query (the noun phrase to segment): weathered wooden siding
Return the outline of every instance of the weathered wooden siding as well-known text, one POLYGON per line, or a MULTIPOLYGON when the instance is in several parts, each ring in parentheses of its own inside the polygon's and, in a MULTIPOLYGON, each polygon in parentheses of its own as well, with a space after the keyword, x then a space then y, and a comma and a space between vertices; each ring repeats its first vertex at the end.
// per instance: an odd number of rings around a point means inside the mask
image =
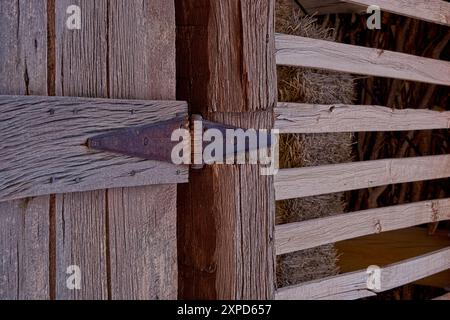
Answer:
MULTIPOLYGON (((126 188, 79 193, 62 194, 0 204, 0 298, 85 299, 164 299, 177 297, 176 238, 176 184, 150 187, 126 188), (68 290, 66 269, 69 265, 77 265, 81 268, 82 290, 68 290)), ((1 94, 39 95, 51 95, 155 100, 154 99, 175 99, 175 10, 173 1, 82 0, 1 1, 0 23, 2 28, 0 48, 1 58, 1 94), (68 30, 65 23, 68 16, 65 11, 69 5, 80 5, 82 13, 82 30, 68 30)))
MULTIPOLYGON (((11 202, 0 203, 0 299, 49 299, 51 294, 49 270, 50 270, 49 247, 49 220, 50 196, 25 199, 11 202)), ((0 2, 0 94, 41 95, 47 95, 47 5, 45 0, 27 1, 20 1, 6 0, 0 2)))

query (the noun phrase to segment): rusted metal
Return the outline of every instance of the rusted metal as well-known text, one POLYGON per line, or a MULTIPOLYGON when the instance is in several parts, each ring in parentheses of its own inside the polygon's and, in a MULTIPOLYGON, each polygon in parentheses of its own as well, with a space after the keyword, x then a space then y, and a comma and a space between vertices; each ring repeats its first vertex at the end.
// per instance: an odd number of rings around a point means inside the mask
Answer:
MULTIPOLYGON (((203 150, 211 141, 203 141, 203 133, 210 129, 214 129, 219 130, 223 138, 223 159, 227 158, 226 149, 228 141, 227 134, 227 130, 237 130, 241 128, 204 120, 200 115, 193 115, 190 123, 188 117, 180 117, 170 120, 148 125, 118 130, 93 137, 88 140, 87 145, 90 149, 110 152, 145 159, 172 163, 172 150, 180 141, 171 141, 172 133, 178 129, 186 129, 191 131, 192 152, 200 152, 203 156, 203 150), (196 137, 196 133, 194 129, 194 123, 197 121, 201 122, 201 126, 200 137, 196 137), (196 146, 194 139, 201 139, 201 150, 195 150, 196 146)), ((235 141, 231 141, 234 145, 231 156, 254 151, 247 140, 243 145, 238 145, 235 141)), ((264 143, 263 147, 271 147, 270 135, 269 140, 264 143)), ((192 166, 199 169, 203 167, 203 164, 196 164, 192 166)), ((258 138, 257 148, 262 148, 259 135, 258 138)))
POLYGON ((166 162, 171 162, 171 155, 173 147, 180 142, 171 141, 172 133, 177 129, 188 128, 189 123, 187 117, 178 117, 167 121, 164 121, 153 124, 130 128, 123 129, 100 135, 90 138, 87 143, 88 147, 95 150, 106 151, 145 159, 166 162))

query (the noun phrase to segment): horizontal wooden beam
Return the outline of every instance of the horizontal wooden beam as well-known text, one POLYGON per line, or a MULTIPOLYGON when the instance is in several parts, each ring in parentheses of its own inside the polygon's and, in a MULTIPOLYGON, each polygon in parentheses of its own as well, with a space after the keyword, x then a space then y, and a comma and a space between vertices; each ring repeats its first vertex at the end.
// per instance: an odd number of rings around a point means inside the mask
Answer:
POLYGON ((417 257, 394 264, 381 268, 381 274, 380 288, 377 290, 369 290, 367 283, 369 275, 367 269, 313 281, 298 285, 283 288, 279 290, 276 295, 276 300, 350 300, 373 296, 378 292, 382 292, 407 284, 411 283, 446 270, 450 268, 450 247, 445 249, 417 257))
POLYGON ((275 128, 280 130, 280 133, 295 133, 360 132, 383 131, 406 131, 417 130, 450 129, 450 111, 443 112, 420 109, 394 109, 380 106, 362 105, 322 105, 287 103, 278 103, 278 107, 275 111, 275 128))
POLYGON ((171 184, 187 182, 188 176, 187 168, 175 166, 168 163, 149 161, 91 150, 86 147, 87 139, 98 134, 121 128, 149 124, 170 119, 178 115, 187 115, 187 106, 186 102, 168 101, 140 101, 93 99, 61 97, 0 96, 0 201, 47 194, 84 191, 108 188, 161 184, 171 184))
POLYGON ((375 187, 385 185, 438 179, 450 177, 450 155, 435 156, 367 161, 311 167, 288 169, 281 169, 275 177, 275 191, 277 200, 281 200, 354 190, 375 187))
POLYGON ((450 85, 450 62, 421 57, 407 54, 333 42, 283 34, 276 34, 276 60, 278 65, 305 67, 337 71, 358 74, 392 78, 442 85, 450 85))
POLYGON ((275 245, 277 255, 303 250, 327 244, 345 240, 389 231, 396 230, 438 221, 450 220, 450 198, 440 200, 428 201, 361 211, 305 221, 303 222, 280 225, 276 227, 275 238, 275 245))
POLYGON ((450 3, 442 0, 394 0, 396 1, 388 0, 342 0, 348 3, 358 5, 362 5, 367 7, 371 5, 375 5, 380 6, 381 10, 417 19, 435 23, 450 26, 450 3))

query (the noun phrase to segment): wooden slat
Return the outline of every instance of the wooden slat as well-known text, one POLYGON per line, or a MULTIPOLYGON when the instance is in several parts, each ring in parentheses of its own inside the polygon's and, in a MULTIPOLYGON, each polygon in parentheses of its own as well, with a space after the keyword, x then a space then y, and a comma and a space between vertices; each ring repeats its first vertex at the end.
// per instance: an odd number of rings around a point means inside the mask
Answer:
POLYGON ((443 112, 419 109, 394 109, 380 106, 360 105, 322 105, 287 103, 279 103, 275 111, 275 128, 280 130, 280 133, 300 133, 355 132, 386 131, 408 131, 415 130, 450 129, 450 111, 443 112))
POLYGON ((447 293, 447 294, 440 296, 432 300, 441 301, 450 301, 450 293, 447 293))
MULTIPOLYGON (((219 166, 207 166, 202 170, 191 170, 189 184, 179 186, 178 211, 178 231, 180 279, 180 298, 189 299, 272 299, 274 295, 274 273, 275 261, 273 239, 275 209, 273 177, 260 175, 259 166, 219 166)), ((274 53, 274 0, 233 0, 227 1, 205 0, 176 0, 177 10, 177 66, 178 98, 189 101, 193 112, 202 114, 207 120, 218 121, 237 126, 256 128, 273 128, 273 111, 276 99, 276 69, 274 53)))
POLYGON ((276 199, 280 200, 311 196, 337 192, 368 188, 392 184, 438 179, 450 177, 450 155, 442 155, 440 156, 435 156, 367 161, 311 167, 288 169, 282 169, 275 177, 275 187, 276 199))
MULTIPOLYGON (((0 300, 13 299, 47 299, 51 297, 49 249, 49 220, 50 198, 49 196, 0 203, 0 300)), ((42 0, 28 1, 2 0, 0 4, 0 94, 24 94, 47 95, 47 1, 42 0)), ((4 140, 0 137, 0 149, 2 149, 4 140)), ((0 115, 5 111, 0 106, 0 115)), ((0 156, 0 167, 4 159, 0 156)), ((0 180, 4 173, 1 169, 0 180)), ((0 122, 0 129, 5 126, 0 122)))
POLYGON ((281 34, 276 34, 276 59, 278 65, 283 65, 316 68, 358 74, 392 78, 436 84, 445 85, 450 85, 450 62, 431 59, 395 52, 338 43, 334 42, 281 34))
MULTIPOLYGON (((345 273, 365 269, 371 265, 376 265, 383 267, 404 260, 409 259, 446 248, 450 246, 450 238, 447 231, 439 231, 432 235, 430 235, 427 229, 419 226, 376 234, 338 242, 334 244, 335 248, 339 253, 339 259, 337 265, 341 273, 345 273)), ((440 288, 444 288, 450 286, 450 269, 425 278, 415 281, 415 284, 440 288)))
MULTIPOLYGON (((280 289, 276 295, 276 299, 281 300, 324 300, 347 299, 355 299, 372 296, 377 293, 368 289, 367 285, 368 275, 365 269, 364 270, 340 275, 280 289)), ((381 268, 381 289, 375 292, 383 292, 418 280, 446 270, 450 268, 450 248, 446 248, 438 251, 407 260, 381 268)))
POLYGON ((370 6, 371 5, 377 5, 384 11, 406 16, 412 18, 450 26, 450 3, 442 0, 394 0, 396 1, 388 0, 343 0, 346 2, 358 5, 370 6))
POLYGON ((103 152, 94 152, 85 145, 88 138, 110 130, 147 124, 170 119, 176 115, 187 115, 187 104, 182 102, 110 100, 98 99, 14 96, 0 96, 0 121, 5 124, 0 130, 0 138, 2 142, 0 169, 2 173, 0 180, 0 201, 47 194, 84 191, 116 187, 187 182, 187 169, 167 163, 149 161, 103 152))
POLYGON ((275 241, 276 251, 278 255, 289 253, 340 241, 388 231, 396 230, 410 227, 432 222, 450 220, 450 199, 443 199, 402 205, 356 212, 295 223, 276 226, 275 241))

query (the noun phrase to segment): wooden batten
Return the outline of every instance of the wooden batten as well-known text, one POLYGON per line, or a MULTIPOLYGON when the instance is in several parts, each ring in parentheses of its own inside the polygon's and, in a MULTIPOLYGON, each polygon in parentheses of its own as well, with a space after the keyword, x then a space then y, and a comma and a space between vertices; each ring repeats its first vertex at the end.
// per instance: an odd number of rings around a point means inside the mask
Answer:
POLYGON ((330 105, 321 105, 290 103, 279 103, 275 111, 275 129, 280 130, 280 133, 321 133, 393 131, 431 130, 436 129, 450 129, 450 111, 441 112, 437 111, 418 109, 394 109, 380 106, 358 105, 344 105, 340 104, 330 105))
MULTIPOLYGON (((0 300, 20 300, 33 299, 44 300, 52 298, 52 275, 48 272, 52 269, 51 256, 49 248, 51 236, 50 228, 51 196, 43 196, 0 203, 0 300)), ((47 69, 47 49, 49 45, 47 35, 47 23, 49 19, 47 1, 43 0, 33 1, 2 1, 0 5, 0 95, 45 95, 49 92, 47 69)), ((3 150, 3 139, 0 137, 0 150, 3 150)), ((0 182, 4 172, 0 169, 0 182)), ((4 159, 0 158, 0 166, 4 159)), ((4 128, 0 121, 0 128, 4 128)))
POLYGON ((450 268, 450 248, 447 248, 417 257, 386 266, 380 269, 381 280, 380 283, 381 287, 377 289, 374 288, 368 289, 368 282, 369 272, 366 270, 362 270, 313 281, 285 288, 279 289, 276 295, 276 299, 282 300, 352 300, 366 297, 375 296, 377 292, 382 292, 411 283, 446 270, 450 268))
POLYGON ((183 102, 159 101, 139 101, 56 97, 0 96, 0 120, 4 125, 0 130, 0 137, 3 147, 0 151, 2 175, 0 179, 0 200, 9 200, 40 195, 94 190, 106 188, 187 182, 187 168, 157 161, 145 161, 141 159, 88 149, 85 142, 95 135, 117 129, 150 124, 171 119, 178 115, 187 115, 187 104, 183 102))
POLYGON ((441 85, 450 85, 450 62, 415 56, 407 54, 333 42, 283 34, 276 34, 276 60, 278 65, 305 67, 337 71, 357 74, 391 78, 422 82, 441 85))
POLYGON ((439 199, 441 200, 428 201, 374 209, 367 210, 317 219, 309 220, 302 222, 280 225, 276 227, 275 239, 276 253, 279 255, 311 248, 331 243, 378 233, 401 229, 428 223, 440 221, 450 220, 450 199, 439 199))
MULTIPOLYGON (((422 226, 408 228, 385 232, 379 234, 369 235, 353 239, 337 242, 334 246, 339 254, 338 267, 341 273, 346 273, 364 269, 372 265, 376 265, 382 267, 390 265, 397 262, 413 258, 436 251, 441 250, 450 246, 450 238, 447 232, 440 230, 431 235, 427 229, 422 226)), ((439 288, 447 288, 450 284, 450 269, 434 274, 428 277, 416 280, 414 284, 439 288)))
POLYGON ((282 169, 275 177, 275 191, 277 200, 282 200, 303 197, 368 188, 392 184, 412 182, 445 178, 450 177, 450 155, 442 155, 438 156, 432 156, 408 158, 367 161, 311 167, 288 169, 282 169))

